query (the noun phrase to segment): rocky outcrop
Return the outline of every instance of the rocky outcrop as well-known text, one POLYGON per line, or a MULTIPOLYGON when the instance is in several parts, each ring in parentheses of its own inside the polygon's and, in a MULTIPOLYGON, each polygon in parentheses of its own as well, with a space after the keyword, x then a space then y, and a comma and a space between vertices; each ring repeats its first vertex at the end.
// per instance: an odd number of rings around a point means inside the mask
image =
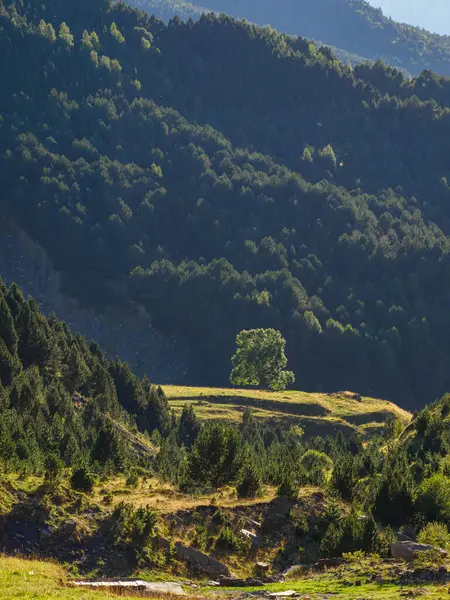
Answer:
POLYGON ((397 541, 391 544, 391 551, 393 558, 409 561, 414 560, 420 552, 437 551, 440 555, 444 557, 448 554, 445 550, 426 544, 422 544, 411 541, 397 541))
POLYGON ((265 582, 259 578, 241 578, 225 577, 221 577, 219 580, 220 585, 224 587, 240 587, 238 588, 247 587, 255 587, 264 586, 265 582))
POLYGON ((181 542, 177 542, 175 546, 175 552, 178 560, 186 561, 191 567, 194 570, 213 577, 224 576, 229 577, 231 574, 227 566, 219 561, 193 548, 185 546, 181 542))

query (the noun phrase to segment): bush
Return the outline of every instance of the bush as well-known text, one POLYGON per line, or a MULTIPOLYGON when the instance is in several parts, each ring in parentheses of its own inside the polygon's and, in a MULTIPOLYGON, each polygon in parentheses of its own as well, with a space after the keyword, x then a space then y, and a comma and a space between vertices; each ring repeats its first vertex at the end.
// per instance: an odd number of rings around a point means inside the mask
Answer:
POLYGON ((130 473, 130 474, 126 480, 126 486, 129 487, 135 488, 137 487, 139 483, 139 479, 138 474, 134 471, 130 473))
POLYGON ((95 482, 95 476, 84 467, 81 467, 75 471, 72 475, 71 480, 71 487, 75 490, 86 492, 92 492, 95 482))
POLYGON ((309 530, 309 523, 306 515, 303 509, 298 506, 296 506, 291 509, 290 514, 291 520, 294 527, 297 535, 305 535, 309 530))
POLYGON ((418 536, 418 540, 420 543, 429 544, 438 548, 441 548, 446 550, 450 548, 450 535, 447 527, 444 523, 432 522, 426 525, 420 532, 418 536))
POLYGON ((111 517, 110 534, 116 544, 126 545, 138 550, 142 549, 147 543, 153 531, 157 521, 156 513, 148 506, 139 508, 135 510, 131 504, 121 502, 114 511, 111 517))
POLYGON ((216 548, 227 551, 239 551, 241 547, 241 542, 232 529, 228 527, 224 527, 220 532, 216 540, 216 548))
POLYGON ((445 522, 450 520, 450 495, 447 493, 450 488, 450 478, 440 474, 436 474, 422 482, 417 491, 416 498, 416 504, 417 510, 425 515, 428 520, 433 520, 441 522, 445 522))
POLYGON ((300 462, 301 466, 308 472, 314 471, 318 469, 320 470, 331 471, 333 467, 333 461, 325 453, 314 450, 309 450, 301 457, 300 462))

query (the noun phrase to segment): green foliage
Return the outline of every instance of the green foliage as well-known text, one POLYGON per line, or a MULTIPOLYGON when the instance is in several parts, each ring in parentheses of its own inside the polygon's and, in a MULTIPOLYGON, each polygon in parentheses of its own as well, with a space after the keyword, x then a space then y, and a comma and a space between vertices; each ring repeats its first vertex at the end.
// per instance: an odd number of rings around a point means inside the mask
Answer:
POLYGON ((287 498, 294 501, 297 499, 299 491, 299 487, 291 476, 285 475, 282 479, 277 489, 277 496, 287 498))
POLYGON ((39 24, 39 34, 53 44, 56 40, 56 34, 54 29, 51 23, 46 23, 42 18, 39 24))
POLYGON ((237 552, 241 550, 242 546, 242 542, 230 527, 223 527, 220 531, 216 539, 215 545, 216 549, 220 550, 225 551, 237 552))
POLYGON ((300 466, 304 471, 309 483, 317 485, 321 485, 325 483, 327 474, 333 470, 333 462, 325 453, 310 449, 300 458, 300 466))
POLYGON ((189 459, 189 475, 192 481, 218 488, 231 483, 237 479, 241 465, 241 445, 239 436, 236 430, 232 427, 218 423, 204 425, 201 430, 193 446, 189 459))
POLYGON ((131 548, 137 551, 142 550, 149 542, 157 522, 157 517, 155 512, 149 507, 142 507, 134 509, 133 505, 122 502, 115 508, 111 518, 109 528, 109 533, 115 544, 131 548))
POLYGON ((450 549, 450 536, 448 528, 446 524, 435 522, 430 522, 425 525, 418 535, 418 540, 420 543, 427 544, 446 550, 450 549))
POLYGON ((125 38, 119 30, 115 22, 113 22, 110 27, 110 33, 114 40, 120 44, 122 44, 125 42, 125 38))
MULTIPOLYGON (((89 307, 144 305, 160 329, 188 342, 196 359, 196 374, 216 383, 225 381, 236 335, 244 329, 275 329, 287 340, 289 362, 301 389, 351 389, 418 405, 450 387, 450 345, 444 334, 449 318, 444 308, 448 294, 447 259, 449 252, 445 150, 449 84, 428 70, 412 81, 380 62, 351 69, 337 61, 326 48, 222 15, 207 15, 188 25, 176 20, 167 26, 120 3, 86 2, 78 12, 70 3, 9 1, 2 9, 1 76, 3 96, 0 147, 5 212, 42 245, 62 277, 67 294, 89 307), (374 284, 383 273, 383 286, 374 284)), ((310 8, 320 12, 322 19, 338 12, 344 25, 356 12, 368 38, 389 30, 387 48, 394 49, 399 60, 429 68, 439 44, 432 36, 419 42, 415 30, 394 25, 363 5, 334 1, 330 12, 311 1, 310 8)), ((0 378, 8 386, 16 367, 14 352, 0 344, 0 378)), ((304 24, 297 2, 289 1, 291 16, 304 24)), ((274 384, 283 388, 287 374, 274 384)), ((41 361, 49 360, 43 345, 41 361)), ((38 334, 48 340, 44 326, 38 334)))
POLYGON ((80 491, 87 492, 87 493, 92 492, 95 482, 95 476, 85 467, 81 467, 74 471, 71 477, 71 485, 73 489, 80 491))
MULTIPOLYGON (((131 4, 147 11, 167 21, 176 15, 185 20, 189 18, 199 19, 205 10, 231 14, 234 17, 245 18, 251 22, 266 25, 294 36, 300 35, 309 38, 321 40, 330 47, 320 48, 319 52, 325 57, 336 55, 343 62, 368 67, 370 58, 375 61, 380 58, 397 68, 402 68, 418 76, 424 69, 431 69, 448 76, 450 72, 450 46, 447 38, 407 24, 395 22, 374 5, 363 0, 303 0, 301 4, 293 0, 285 0, 282 11, 277 10, 276 0, 263 0, 259 3, 252 0, 204 0, 200 2, 182 2, 170 0, 128 0, 131 4)), ((317 48, 311 43, 311 56, 317 56, 317 48)), ((392 69, 392 78, 401 76, 392 69)))
POLYGON ((138 474, 134 471, 132 471, 128 476, 126 480, 126 486, 129 487, 133 488, 137 488, 139 483, 139 479, 138 474))
POLYGON ((322 540, 320 548, 322 556, 340 556, 344 553, 362 551, 369 553, 378 551, 379 547, 379 542, 378 529, 376 523, 371 515, 359 515, 354 511, 339 521, 330 523, 322 540))
POLYGON ((288 361, 285 355, 285 341, 280 332, 272 329, 255 329, 257 330, 241 331, 236 338, 237 351, 232 358, 233 368, 230 377, 230 382, 235 385, 248 385, 259 386, 265 389, 282 390, 295 380, 293 373, 289 371, 284 371, 288 361))
POLYGON ((301 536, 306 535, 309 531, 309 524, 307 516, 303 508, 299 506, 296 506, 291 509, 290 513, 290 517, 293 525, 295 529, 296 534, 301 536))
POLYGON ((64 22, 60 25, 58 37, 69 47, 73 47, 74 45, 74 37, 71 32, 69 28, 65 22, 64 22))
POLYGON ((262 490, 262 476, 260 470, 250 456, 244 463, 240 476, 240 480, 237 486, 237 490, 239 498, 254 498, 261 494, 262 490))
POLYGON ((45 469, 45 479, 51 483, 55 483, 61 475, 64 468, 64 464, 60 458, 56 453, 52 453, 47 456, 44 463, 45 469))
POLYGON ((416 497, 416 504, 417 510, 425 515, 427 519, 442 522, 450 522, 450 497, 448 493, 450 482, 450 478, 438 473, 426 479, 421 483, 417 490, 416 497))
POLYGON ((128 432, 131 420, 128 412, 135 414, 139 427, 152 431, 159 426, 168 434, 173 425, 163 391, 144 380, 140 380, 118 359, 108 362, 95 342, 88 346, 83 338, 73 335, 67 325, 57 320, 55 316, 45 317, 34 300, 25 301, 19 289, 14 284, 7 288, 0 279, 0 466, 7 472, 18 470, 39 474, 44 472, 48 482, 57 482, 65 467, 86 465, 73 473, 72 486, 87 490, 93 483, 90 472, 117 473, 147 463, 148 458, 131 451, 128 432))

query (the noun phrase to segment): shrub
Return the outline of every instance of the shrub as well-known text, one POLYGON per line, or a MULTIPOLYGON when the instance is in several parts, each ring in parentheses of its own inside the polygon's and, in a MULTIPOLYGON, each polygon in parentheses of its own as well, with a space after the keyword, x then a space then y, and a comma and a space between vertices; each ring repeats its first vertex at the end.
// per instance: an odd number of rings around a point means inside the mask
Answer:
POLYGON ((305 535, 309 530, 309 523, 306 515, 303 509, 298 506, 296 506, 291 509, 290 514, 291 520, 296 532, 296 534, 301 535, 305 535))
POLYGON ((326 507, 324 513, 324 517, 327 521, 332 522, 337 522, 341 518, 342 512, 341 514, 341 509, 338 502, 334 501, 331 501, 326 507))
POLYGON ((71 487, 75 490, 86 492, 92 492, 95 482, 95 476, 84 467, 81 467, 75 471, 72 475, 71 480, 71 487))
POLYGON ((429 520, 442 521, 446 521, 450 520, 450 496, 447 491, 450 489, 450 478, 440 474, 436 474, 422 482, 417 491, 416 498, 416 504, 418 511, 424 514, 429 520))
POLYGON ((129 487, 135 488, 137 487, 139 483, 139 479, 138 474, 134 471, 130 473, 130 474, 126 480, 126 486, 129 487))
POLYGON ((447 527, 444 523, 432 522, 426 525, 420 532, 418 536, 418 541, 425 544, 429 544, 439 548, 448 549, 450 548, 450 535, 447 527))
POLYGON ((241 546, 241 542, 232 529, 228 527, 224 527, 220 532, 216 539, 216 548, 219 549, 229 551, 239 551, 241 546))
POLYGON ((331 470, 333 467, 333 461, 325 453, 315 450, 309 450, 301 457, 300 462, 301 465, 308 473, 317 469, 324 470, 331 470))
POLYGON ((304 473, 304 477, 307 484, 323 486, 326 482, 328 473, 333 469, 333 461, 324 453, 314 449, 310 449, 304 453, 300 460, 300 465, 301 469, 304 473))
POLYGON ((114 511, 111 517, 110 534, 116 544, 121 544, 130 546, 138 550, 144 547, 152 534, 157 521, 156 513, 148 506, 135 509, 130 503, 121 502, 114 511))

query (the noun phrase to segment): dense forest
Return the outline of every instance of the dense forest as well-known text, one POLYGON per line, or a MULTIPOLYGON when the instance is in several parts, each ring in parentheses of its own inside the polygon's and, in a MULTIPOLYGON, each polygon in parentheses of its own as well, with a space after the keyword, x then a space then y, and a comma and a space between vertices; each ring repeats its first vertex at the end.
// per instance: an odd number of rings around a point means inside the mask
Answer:
POLYGON ((204 13, 211 11, 228 14, 234 17, 243 18, 262 26, 269 25, 281 32, 296 36, 301 36, 321 41, 325 44, 336 48, 335 52, 340 59, 353 64, 365 57, 374 61, 380 59, 397 68, 418 76, 424 69, 431 69, 443 75, 450 75, 450 37, 437 35, 420 28, 396 22, 384 15, 381 9, 375 8, 363 0, 284 0, 281 10, 277 0, 204 0, 200 2, 176 2, 172 0, 126 0, 131 5, 140 8, 165 20, 178 16, 184 19, 192 18, 197 19, 204 13))
POLYGON ((227 381, 236 333, 245 328, 274 327, 287 338, 287 354, 299 388, 316 391, 346 389, 392 398, 411 408, 450 390, 448 329, 450 202, 449 177, 450 82, 427 71, 412 82, 380 63, 351 69, 338 62, 328 49, 224 16, 205 15, 197 23, 174 20, 167 24, 121 4, 82 0, 75 7, 60 0, 39 4, 26 0, 3 0, 0 4, 0 34, 2 95, 0 99, 0 171, 3 218, 14 219, 45 248, 64 278, 66 292, 89 306, 126 305, 131 298, 145 304, 159 328, 185 338, 193 349, 192 380, 199 383, 227 381))
POLYGON ((146 378, 140 380, 131 373, 127 364, 117 359, 108 362, 95 342, 88 345, 82 337, 73 335, 66 324, 52 315, 46 319, 33 299, 25 300, 16 283, 7 288, 0 279, 0 461, 4 472, 46 473, 50 478, 67 466, 107 474, 119 473, 131 468, 147 467, 152 460, 151 452, 135 451, 139 443, 133 437, 138 427, 143 431, 167 433, 175 424, 162 390, 152 385, 146 378))
MULTIPOLYGON (((438 521, 445 530, 450 518, 450 506, 448 497, 450 440, 449 435, 450 395, 446 396, 416 415, 406 430, 393 419, 389 420, 380 435, 365 442, 358 438, 346 438, 340 433, 336 436, 304 438, 301 427, 281 428, 259 422, 248 409, 244 411, 241 422, 233 425, 210 422, 200 425, 192 407, 185 407, 179 419, 170 414, 163 391, 144 379, 138 380, 120 360, 107 361, 95 343, 87 345, 84 339, 71 333, 66 324, 52 316, 45 319, 32 299, 26 301, 16 284, 7 287, 0 281, 0 457, 3 480, 10 473, 45 474, 47 485, 56 492, 69 473, 72 489, 90 493, 97 479, 125 472, 129 489, 137 486, 138 474, 158 476, 182 491, 198 493, 232 484, 241 499, 259 496, 266 484, 276 486, 278 496, 296 501, 301 485, 322 486, 334 501, 312 526, 309 514, 294 506, 289 515, 297 540, 302 538, 302 559, 307 562, 358 550, 390 556, 390 542, 395 540, 394 527, 405 527, 407 532, 427 536, 430 521, 438 521), (136 451, 137 429, 144 432, 150 452, 136 451), (342 499, 352 510, 342 511, 342 499)), ((148 541, 157 516, 151 508, 134 510, 130 504, 119 503, 107 520, 110 532, 116 519, 122 527, 114 530, 116 537, 132 536, 135 559, 148 541)), ((216 547, 233 553, 243 545, 229 529, 222 513, 223 532, 217 538, 216 547)), ((43 518, 40 512, 30 510, 19 517, 26 523, 43 518)), ((47 554, 51 550, 47 543, 39 550, 47 554)), ((128 560, 127 546, 120 549, 128 560)))

